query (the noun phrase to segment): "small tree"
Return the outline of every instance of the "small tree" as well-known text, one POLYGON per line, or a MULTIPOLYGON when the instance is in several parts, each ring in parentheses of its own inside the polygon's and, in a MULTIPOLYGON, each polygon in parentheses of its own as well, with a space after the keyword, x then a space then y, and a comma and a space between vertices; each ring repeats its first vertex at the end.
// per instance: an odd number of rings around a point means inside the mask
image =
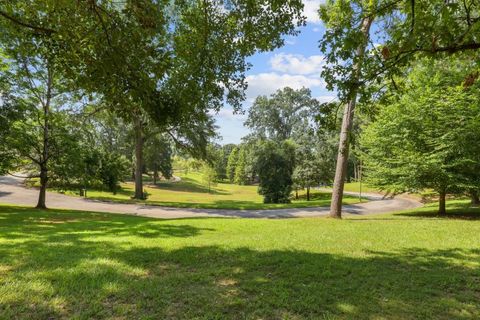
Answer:
POLYGON ((239 151, 237 163, 235 169, 235 173, 234 182, 239 185, 244 185, 248 184, 248 176, 246 171, 247 169, 247 152, 245 146, 242 146, 239 151))
POLYGON ((295 159, 295 149, 292 143, 288 141, 280 143, 276 143, 271 141, 265 141, 261 147, 257 159, 257 171, 259 174, 260 185, 259 183, 258 193, 264 196, 264 203, 289 203, 293 183, 292 176, 295 159))
POLYGON ((217 177, 215 168, 206 163, 202 165, 202 176, 203 182, 208 188, 208 192, 210 193, 212 187, 216 186, 216 181, 217 177))
POLYGON ((237 165, 239 149, 236 147, 234 147, 231 152, 228 158, 227 165, 226 174, 228 179, 230 183, 234 183, 235 179, 235 170, 237 165))
POLYGON ((214 165, 216 172, 217 176, 217 180, 221 181, 227 179, 228 179, 227 172, 228 160, 231 153, 235 146, 234 144, 228 144, 218 148, 215 153, 214 165))
POLYGON ((100 178, 104 186, 106 186, 111 193, 116 194, 119 186, 119 182, 122 181, 129 168, 129 164, 128 160, 124 157, 114 153, 108 153, 103 155, 101 162, 101 167, 99 171, 100 178))

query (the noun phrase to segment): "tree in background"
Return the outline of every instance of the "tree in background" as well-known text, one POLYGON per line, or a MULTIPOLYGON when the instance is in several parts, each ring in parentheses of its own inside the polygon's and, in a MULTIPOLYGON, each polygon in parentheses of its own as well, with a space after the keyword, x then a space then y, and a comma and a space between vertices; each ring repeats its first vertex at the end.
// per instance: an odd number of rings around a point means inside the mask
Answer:
POLYGON ((332 182, 334 171, 334 153, 335 149, 325 141, 323 139, 322 143, 305 143, 300 145, 296 145, 295 156, 295 167, 292 178, 296 187, 299 188, 306 189, 307 202, 310 200, 310 188, 318 186, 322 183, 326 184, 332 182))
POLYGON ((261 139, 270 139, 276 141, 283 141, 289 139, 297 141, 312 124, 312 119, 316 113, 320 104, 319 101, 311 97, 311 91, 306 88, 295 90, 289 87, 278 90, 269 97, 265 96, 258 96, 249 110, 248 117, 244 124, 253 131, 250 138, 261 139))
POLYGON ((480 145, 471 142, 480 140, 480 109, 478 103, 480 96, 480 87, 477 80, 472 80, 464 75, 478 72, 474 63, 450 59, 437 62, 427 61, 417 64, 405 82, 403 92, 393 97, 388 105, 384 106, 377 119, 366 128, 361 140, 362 151, 368 182, 382 189, 389 189, 395 192, 418 191, 427 188, 435 190, 439 195, 439 214, 446 214, 445 201, 447 193, 460 193, 477 189, 480 185, 480 145))
POLYGON ((245 185, 249 183, 249 181, 247 173, 247 151, 245 145, 242 145, 239 150, 238 155, 238 157, 235 168, 234 182, 239 185, 245 185))
POLYGON ((0 26, 5 37, 11 39, 41 39, 53 43, 52 51, 59 55, 58 63, 62 76, 72 80, 85 91, 99 94, 110 109, 131 122, 135 128, 136 167, 135 198, 143 198, 141 170, 143 166, 144 116, 151 118, 162 132, 171 135, 177 144, 204 157, 206 145, 214 130, 210 112, 219 110, 225 101, 235 109, 239 109, 244 98, 245 82, 245 71, 249 68, 246 58, 257 52, 269 51, 284 45, 283 35, 297 35, 296 27, 304 25, 305 19, 302 15, 303 3, 299 0, 280 3, 272 0, 223 2, 215 1, 124 1, 78 2, 43 0, 26 4, 20 1, 13 1, 3 4, 0 10, 0 26))
POLYGON ((229 178, 227 174, 228 170, 228 163, 229 157, 234 148, 236 147, 235 144, 225 144, 227 145, 220 146, 215 148, 215 154, 214 167, 216 172, 216 176, 219 181, 225 180, 229 178))
POLYGON ((228 158, 226 171, 227 177, 230 183, 234 183, 235 181, 235 173, 237 165, 239 153, 239 149, 238 147, 234 147, 231 152, 228 158))
POLYGON ((201 169, 202 175, 202 180, 207 187, 209 193, 211 192, 211 188, 215 186, 216 186, 216 179, 217 181, 216 170, 210 164, 206 163, 204 163, 201 169))
POLYGON ((264 196, 264 203, 289 203, 293 183, 292 176, 294 168, 295 158, 295 148, 292 142, 286 141, 278 143, 271 141, 265 141, 262 145, 257 156, 257 170, 259 177, 259 184, 258 193, 264 196))
POLYGON ((99 172, 99 176, 104 186, 106 186, 111 193, 116 194, 119 186, 119 182, 122 181, 125 174, 128 170, 129 166, 128 160, 124 157, 116 153, 104 153, 102 157, 99 172))
POLYGON ((173 176, 172 160, 172 156, 173 150, 170 141, 164 136, 160 134, 155 134, 147 138, 144 151, 145 155, 145 164, 147 171, 150 170, 153 172, 153 183, 156 184, 159 178, 159 171, 164 179, 169 179, 173 176))
POLYGON ((12 124, 24 117, 22 108, 11 94, 9 80, 2 78, 8 75, 4 72, 8 69, 6 65, 2 65, 3 59, 0 62, 0 174, 5 174, 15 167, 16 158, 15 153, 7 144, 7 139, 12 133, 12 124))

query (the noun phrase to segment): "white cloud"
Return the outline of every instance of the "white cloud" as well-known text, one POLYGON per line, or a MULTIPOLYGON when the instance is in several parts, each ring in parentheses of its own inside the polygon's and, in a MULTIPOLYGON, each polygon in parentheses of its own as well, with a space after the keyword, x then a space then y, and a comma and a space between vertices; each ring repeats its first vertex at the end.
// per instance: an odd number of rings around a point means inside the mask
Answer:
POLYGON ((280 53, 272 57, 269 62, 273 70, 292 74, 299 74, 303 75, 316 74, 318 77, 322 69, 325 64, 324 57, 320 55, 314 55, 307 57, 300 54, 290 54, 280 53))
POLYGON ((298 89, 305 87, 312 89, 315 88, 324 88, 324 83, 319 76, 315 77, 310 77, 303 75, 296 75, 280 74, 273 72, 269 73, 262 73, 254 75, 249 75, 246 79, 248 83, 247 96, 247 101, 252 102, 258 95, 269 95, 273 93, 277 90, 288 86, 294 89, 298 89))
POLYGON ((248 117, 244 114, 238 114, 234 113, 232 108, 226 107, 221 109, 220 110, 218 113, 211 113, 211 115, 217 118, 221 118, 225 120, 239 120, 243 121, 247 119, 245 118, 248 117))
POLYGON ((323 0, 303 0, 304 6, 304 15, 306 16, 308 24, 309 23, 320 24, 321 22, 320 17, 319 19, 318 11, 321 3, 322 4, 326 2, 323 0))

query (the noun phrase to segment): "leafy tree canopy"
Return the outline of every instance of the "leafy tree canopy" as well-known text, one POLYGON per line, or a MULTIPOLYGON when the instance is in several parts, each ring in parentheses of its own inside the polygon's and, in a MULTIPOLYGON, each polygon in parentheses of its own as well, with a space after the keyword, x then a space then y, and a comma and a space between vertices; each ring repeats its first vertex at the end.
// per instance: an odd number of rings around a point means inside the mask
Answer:
POLYGON ((390 189, 397 192, 416 191, 426 188, 432 188, 444 197, 446 193, 456 193, 479 187, 480 146, 471 142, 480 139, 480 110, 478 104, 480 97, 480 87, 477 81, 472 85, 464 81, 463 73, 467 70, 472 72, 471 63, 454 59, 450 59, 442 62, 425 61, 417 65, 404 84, 404 91, 392 99, 390 105, 384 106, 376 121, 367 127, 361 139, 362 157, 365 161, 366 173, 369 182, 383 189, 390 189))

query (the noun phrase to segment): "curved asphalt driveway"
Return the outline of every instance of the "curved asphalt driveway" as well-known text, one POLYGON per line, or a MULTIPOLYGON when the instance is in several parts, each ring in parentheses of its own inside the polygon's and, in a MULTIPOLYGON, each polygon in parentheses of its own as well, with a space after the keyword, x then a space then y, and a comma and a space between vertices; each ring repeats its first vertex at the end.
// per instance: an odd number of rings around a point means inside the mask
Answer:
MULTIPOLYGON (((52 208, 117 213, 165 219, 195 217, 231 217, 254 218, 279 218, 302 217, 315 217, 328 215, 329 207, 297 208, 266 210, 249 210, 215 209, 174 208, 137 204, 127 204, 99 201, 88 199, 68 196, 56 193, 47 192, 47 207, 52 208)), ((410 209, 422 206, 420 202, 413 199, 398 197, 391 199, 383 199, 381 195, 373 194, 364 194, 370 201, 363 203, 343 206, 343 211, 348 215, 359 215, 385 213, 402 210, 410 209)), ((24 187, 21 179, 10 176, 0 176, 0 203, 30 206, 35 206, 38 198, 38 190, 24 187)))

